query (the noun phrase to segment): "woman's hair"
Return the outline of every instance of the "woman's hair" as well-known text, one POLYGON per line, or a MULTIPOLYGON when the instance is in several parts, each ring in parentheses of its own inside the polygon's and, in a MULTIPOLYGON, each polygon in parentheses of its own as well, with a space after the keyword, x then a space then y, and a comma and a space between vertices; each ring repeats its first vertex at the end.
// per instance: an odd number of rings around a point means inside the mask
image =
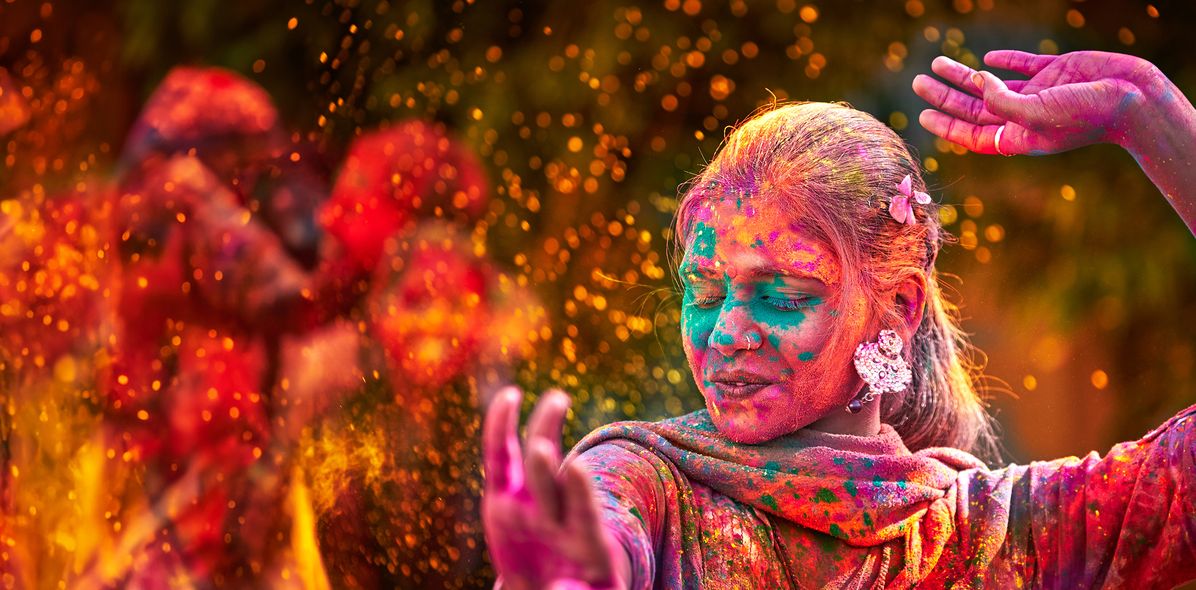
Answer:
POLYGON ((917 224, 898 223, 888 211, 888 205, 905 175, 910 175, 914 190, 926 190, 918 164, 901 138, 877 119, 844 103, 802 102, 768 107, 731 131, 713 160, 682 189, 675 229, 678 262, 689 242, 696 209, 709 198, 733 192, 742 198, 774 201, 790 212, 793 226, 828 245, 838 256, 843 270, 840 291, 829 303, 841 314, 864 313, 875 319, 858 334, 839 328, 831 335, 827 349, 815 359, 817 371, 837 375, 846 369, 841 366, 859 342, 904 321, 891 292, 907 277, 918 272, 926 277, 925 312, 911 344, 912 385, 903 392, 881 396, 881 419, 894 427, 911 450, 945 446, 966 450, 989 462, 1001 459, 993 424, 985 409, 980 388, 980 365, 974 358, 977 353, 959 327, 958 308, 945 299, 934 264, 946 235, 940 224, 937 204, 913 204, 917 224))

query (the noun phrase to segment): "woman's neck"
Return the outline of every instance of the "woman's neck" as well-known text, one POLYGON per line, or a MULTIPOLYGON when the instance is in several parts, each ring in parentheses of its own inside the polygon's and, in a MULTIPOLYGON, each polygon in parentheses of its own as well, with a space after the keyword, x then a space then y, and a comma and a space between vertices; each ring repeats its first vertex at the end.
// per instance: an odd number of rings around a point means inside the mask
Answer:
POLYGON ((846 411, 845 407, 834 410, 804 428, 827 433, 869 437, 877 435, 880 431, 880 402, 879 400, 865 404, 857 414, 846 411))

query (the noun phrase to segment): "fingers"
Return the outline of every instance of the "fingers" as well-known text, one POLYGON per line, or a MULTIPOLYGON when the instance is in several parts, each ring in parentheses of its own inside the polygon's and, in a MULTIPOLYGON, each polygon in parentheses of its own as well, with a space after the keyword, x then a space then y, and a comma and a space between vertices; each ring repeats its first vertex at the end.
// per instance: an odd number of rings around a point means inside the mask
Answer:
POLYGON ((994 124, 998 125, 1005 122, 986 110, 982 100, 949 87, 930 76, 919 75, 914 78, 912 87, 916 94, 938 109, 947 113, 976 124, 985 125, 994 124))
POLYGON ((984 63, 989 66, 1014 71, 1029 76, 1034 76, 1055 61, 1059 57, 1052 55, 1042 55, 1014 50, 994 50, 986 53, 983 59, 984 63))
POLYGON ((561 460, 561 440, 564 421, 571 400, 569 396, 559 390, 548 390, 537 404, 529 420, 527 429, 528 467, 528 487, 546 517, 556 522, 561 520, 561 494, 558 482, 561 460))
POLYGON ((529 439, 527 451, 528 455, 526 468, 527 486, 536 504, 544 517, 554 523, 560 523, 562 519, 561 492, 558 482, 558 473, 560 466, 559 454, 548 441, 541 437, 529 439))
POLYGON ((486 486, 488 490, 506 490, 519 489, 523 484, 523 461, 517 431, 520 405, 522 398, 522 392, 516 387, 508 387, 500 391, 487 413, 483 429, 483 453, 486 471, 486 486))
MULTIPOLYGON (((960 145, 973 152, 985 154, 995 154, 995 134, 1000 125, 977 125, 935 110, 928 109, 921 112, 919 119, 920 124, 930 132, 942 138, 960 145)), ((1007 153, 1012 153, 1008 147, 1009 143, 1008 138, 1002 138, 1003 150, 1007 153)))
POLYGON ((973 80, 984 92, 983 98, 986 109, 996 116, 1007 121, 1012 121, 1024 126, 1033 128, 1042 124, 1046 111, 1042 106, 1042 97, 1037 94, 1024 95, 1010 89, 1004 81, 989 72, 980 71, 973 74, 973 80))
POLYGON ((559 460, 560 450, 560 443, 565 416, 571 401, 568 395, 558 390, 548 390, 537 404, 528 421, 527 434, 527 440, 529 444, 536 438, 545 439, 551 446, 559 460))
POLYGON ((938 56, 932 62, 931 67, 932 71, 973 96, 980 97, 983 92, 973 83, 972 75, 977 71, 945 56, 938 56))
MULTIPOLYGON (((983 91, 974 83, 972 78, 977 71, 965 65, 955 61, 945 56, 938 56, 932 63, 932 71, 966 92, 977 97, 983 97, 983 91)), ((1011 91, 1020 92, 1030 80, 1008 80, 1004 82, 1011 91)))
POLYGON ((527 469, 528 487, 546 517, 556 522, 561 520, 559 487, 557 481, 561 460, 561 439, 564 420, 570 401, 570 397, 558 390, 549 390, 537 404, 529 420, 527 430, 527 469))

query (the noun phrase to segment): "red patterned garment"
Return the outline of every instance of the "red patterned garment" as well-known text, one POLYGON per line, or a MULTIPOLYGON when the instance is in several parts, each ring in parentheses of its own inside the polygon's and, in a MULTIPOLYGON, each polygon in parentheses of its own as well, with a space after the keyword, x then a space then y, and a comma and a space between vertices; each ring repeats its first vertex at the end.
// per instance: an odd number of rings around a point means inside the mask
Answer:
POLYGON ((888 424, 873 438, 803 431, 760 445, 737 445, 719 434, 705 410, 657 423, 625 422, 608 425, 586 436, 569 455, 591 471, 607 527, 624 546, 632 563, 632 588, 969 588, 984 587, 1107 588, 1170 587, 1196 576, 1196 406, 1191 406, 1139 441, 1119 444, 1103 458, 1097 454, 990 470, 974 457, 956 449, 937 448, 911 453, 888 424))

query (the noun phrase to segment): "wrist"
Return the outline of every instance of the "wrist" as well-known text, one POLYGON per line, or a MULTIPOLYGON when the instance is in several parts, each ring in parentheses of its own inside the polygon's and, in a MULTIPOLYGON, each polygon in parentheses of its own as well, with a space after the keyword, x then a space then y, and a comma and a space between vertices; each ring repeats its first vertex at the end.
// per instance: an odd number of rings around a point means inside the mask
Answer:
POLYGON ((1152 67, 1152 71, 1134 84, 1136 90, 1126 97, 1127 116, 1123 118, 1126 122, 1115 142, 1137 159, 1160 157, 1191 156, 1188 152, 1196 138, 1196 110, 1179 89, 1161 72, 1152 67))

